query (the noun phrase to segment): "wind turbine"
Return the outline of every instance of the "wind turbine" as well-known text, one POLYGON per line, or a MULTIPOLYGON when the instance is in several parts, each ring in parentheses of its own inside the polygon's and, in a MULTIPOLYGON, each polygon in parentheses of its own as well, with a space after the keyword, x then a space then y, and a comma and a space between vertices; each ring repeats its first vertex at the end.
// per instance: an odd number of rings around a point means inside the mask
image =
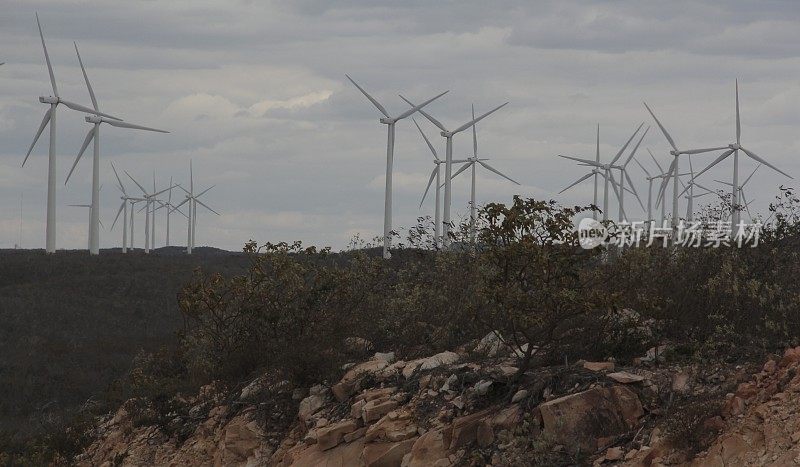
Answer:
POLYGON ((386 109, 375 99, 370 95, 348 75, 345 75, 358 90, 385 116, 379 119, 380 123, 387 125, 388 134, 387 139, 387 161, 385 183, 385 199, 383 256, 387 259, 391 257, 389 250, 390 248, 392 227, 392 175, 394 146, 395 134, 395 126, 398 121, 404 119, 445 94, 450 91, 446 91, 428 100, 417 106, 412 106, 412 108, 392 118, 386 109))
MULTIPOLYGON (((475 244, 476 228, 476 165, 480 165, 486 169, 508 180, 517 185, 521 185, 519 183, 502 173, 485 162, 490 159, 482 159, 478 157, 478 152, 476 128, 476 124, 472 124, 473 140, 473 155, 467 159, 467 162, 451 176, 451 180, 470 167, 471 169, 471 187, 470 210, 470 238, 472 243, 475 244)), ((472 115, 474 121, 475 119, 474 104, 472 107, 472 115)))
POLYGON ((184 191, 186 195, 184 200, 171 210, 174 211, 184 204, 189 203, 188 210, 189 214, 188 219, 188 229, 187 250, 187 254, 191 254, 194 247, 196 226, 197 213, 196 206, 199 204, 213 213, 219 216, 220 214, 216 211, 198 199, 200 197, 213 188, 214 188, 214 185, 195 195, 193 187, 193 176, 192 163, 190 159, 190 186, 189 191, 179 185, 178 186, 184 191))
POLYGON ((728 149, 705 168, 698 173, 697 176, 702 174, 732 154, 734 155, 733 174, 732 184, 728 184, 732 187, 731 214, 732 225, 737 228, 740 218, 738 204, 739 199, 738 180, 738 172, 739 150, 743 151, 747 156, 756 161, 767 166, 791 179, 794 179, 790 175, 784 172, 749 150, 741 146, 741 127, 739 101, 738 82, 737 78, 735 88, 736 133, 736 142, 730 144, 725 148, 720 149, 728 149))
POLYGON ((155 178, 153 192, 148 193, 146 189, 125 170, 126 175, 139 187, 142 192, 145 203, 144 209, 146 214, 145 223, 145 253, 149 253, 151 246, 151 244, 154 245, 154 237, 151 242, 151 236, 154 236, 154 229, 151 225, 151 207, 156 200, 157 196, 169 190, 169 188, 159 191, 155 191, 155 178))
MULTIPOLYGON (((648 148, 648 152, 660 171, 660 173, 653 175, 634 157, 634 162, 645 172, 648 183, 647 222, 653 222, 654 218, 652 212, 653 203, 652 202, 652 190, 654 181, 663 179, 669 176, 664 170, 655 158, 650 150, 648 148)), ((665 217, 664 203, 661 206, 661 214, 660 225, 663 225, 665 217)), ((657 201, 655 207, 659 206, 657 201)))
POLYGON ((624 196, 625 180, 627 180, 634 194, 643 210, 644 210, 644 206, 627 171, 627 166, 634 157, 639 147, 650 128, 649 125, 644 131, 628 157, 624 163, 619 167, 620 173, 620 187, 621 187, 619 195, 619 222, 625 221, 624 208, 624 196))
POLYGON ((450 242, 449 235, 451 224, 451 217, 450 212, 451 204, 452 182, 453 146, 453 138, 456 134, 469 128, 496 111, 508 104, 507 102, 458 127, 450 132, 443 124, 427 113, 416 106, 410 101, 401 95, 400 97, 413 108, 417 108, 422 115, 441 130, 441 134, 446 140, 445 180, 445 186, 443 216, 443 237, 444 245, 448 246, 450 242))
MULTIPOLYGON (((440 194, 441 188, 441 182, 440 165, 444 162, 438 158, 437 152, 415 119, 412 117, 413 121, 433 155, 434 168, 431 173, 428 183, 420 203, 420 209, 434 180, 436 184, 435 193, 435 223, 434 227, 435 243, 436 248, 441 247, 441 217, 440 212, 441 198, 440 194)), ((451 161, 457 163, 464 163, 468 160, 451 161)))
POLYGON ((119 208, 113 223, 112 224, 111 229, 112 231, 121 213, 123 214, 122 250, 122 253, 127 253, 128 220, 128 204, 130 201, 131 207, 131 248, 133 248, 133 234, 132 230, 133 222, 133 205, 137 202, 143 201, 143 198, 136 198, 128 196, 124 186, 112 162, 111 165, 118 183, 118 188, 122 195, 120 198, 122 202, 119 208))
MULTIPOLYGON (((747 200, 744 193, 744 188, 751 179, 756 172, 761 166, 760 163, 751 173, 739 187, 737 191, 739 196, 744 204, 745 209, 747 210, 748 214, 751 218, 752 223, 752 216, 747 206, 753 201, 752 199, 749 203, 747 200)), ((731 187, 734 185, 732 183, 714 179, 714 181, 731 187)), ((734 226, 739 224, 733 224, 734 226)))
MULTIPOLYGON (((105 123, 116 127, 163 133, 169 133, 166 131, 133 124, 117 120, 109 119, 95 115, 85 117, 86 122, 93 124, 86 137, 65 181, 65 185, 69 180, 79 161, 90 143, 94 139, 93 152, 92 191, 92 204, 98 207, 100 202, 99 193, 100 151, 100 124, 105 123)), ((90 243, 90 254, 95 255, 99 254, 99 208, 92 211, 90 243)), ((75 49, 92 103, 94 110, 99 112, 97 100, 85 69, 76 43, 74 43, 75 49)))
MULTIPOLYGON (((620 169, 622 166, 615 165, 618 159, 619 159, 643 125, 643 122, 631 136, 624 145, 610 162, 606 164, 591 160, 569 156, 559 155, 560 157, 576 161, 580 163, 579 165, 587 166, 595 168, 590 173, 585 175, 572 184, 561 190, 561 193, 594 175, 595 176, 600 175, 605 179, 603 213, 603 221, 608 221, 609 206, 609 183, 611 183, 618 200, 620 200, 620 193, 618 189, 618 185, 612 173, 612 169, 620 169)), ((598 138, 598 155, 599 153, 599 136, 598 138)), ((599 126, 598 128, 598 136, 599 134, 599 126)))
POLYGON ((53 94, 52 96, 39 96, 39 102, 51 106, 45 114, 36 134, 22 163, 23 168, 44 129, 49 125, 48 178, 46 232, 46 253, 54 253, 56 249, 56 113, 58 105, 62 104, 71 109, 104 117, 114 120, 118 118, 60 98, 53 70, 37 13, 36 18, 47 66, 53 94))
MULTIPOLYGON (((679 155, 684 154, 689 155, 715 151, 725 149, 724 147, 684 150, 679 150, 674 140, 661 123, 647 104, 644 101, 644 105, 659 127, 665 137, 672 148, 669 153, 673 156, 673 160, 667 172, 671 174, 675 174, 679 173, 679 155)), ((671 224, 673 229, 677 228, 678 216, 679 182, 678 177, 673 177, 673 203, 671 224)), ((666 188, 667 178, 665 178, 659 190, 659 198, 661 197, 666 188)))
POLYGON ((188 216, 178 209, 174 209, 177 207, 171 202, 172 194, 172 190, 173 180, 170 176, 170 185, 171 187, 168 192, 168 199, 166 202, 158 200, 160 205, 153 211, 156 211, 163 208, 167 208, 166 213, 166 237, 165 246, 170 247, 170 217, 171 213, 175 210, 188 219, 188 216))

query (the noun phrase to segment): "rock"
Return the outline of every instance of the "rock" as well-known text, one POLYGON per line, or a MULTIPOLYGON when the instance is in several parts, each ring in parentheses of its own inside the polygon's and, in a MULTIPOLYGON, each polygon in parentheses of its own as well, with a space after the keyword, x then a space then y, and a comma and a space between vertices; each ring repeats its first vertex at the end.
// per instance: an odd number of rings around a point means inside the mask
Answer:
POLYGON ((327 399, 324 394, 312 394, 302 400, 299 405, 298 412, 298 416, 301 421, 305 422, 310 419, 310 417, 325 405, 327 399))
POLYGON ((325 451, 320 450, 317 445, 307 447, 301 444, 290 450, 283 456, 282 463, 283 466, 301 467, 317 467, 321 465, 332 466, 353 466, 361 464, 360 458, 364 448, 364 443, 363 439, 358 439, 350 443, 340 445, 332 449, 325 451))
POLYGON ((363 450, 361 459, 366 467, 393 467, 401 465, 404 456, 411 451, 416 439, 416 438, 393 443, 375 443, 367 444, 363 450))
POLYGON ((359 337, 350 337, 345 340, 345 345, 348 350, 352 352, 365 352, 369 351, 373 348, 373 344, 369 340, 359 337))
POLYGON ((528 391, 523 389, 518 391, 514 394, 512 398, 511 403, 517 403, 525 399, 529 395, 528 391))
POLYGON ((473 388, 474 394, 477 396, 483 396, 487 394, 493 382, 489 380, 480 380, 473 388))
POLYGON ((365 423, 369 423, 382 417, 399 406, 396 401, 390 401, 372 400, 367 402, 363 408, 362 416, 365 423))
POLYGON ((385 388, 378 388, 365 391, 357 397, 357 400, 363 400, 367 402, 380 399, 381 400, 385 400, 397 392, 397 387, 387 387, 385 388))
POLYGON ((331 390, 335 397, 339 402, 343 402, 347 400, 356 390, 354 382, 344 382, 342 381, 332 386, 331 390))
POLYGON ((363 400, 356 401, 351 407, 350 416, 353 418, 361 418, 362 414, 363 408, 366 404, 366 401, 362 399, 363 400))
POLYGON ((495 438, 493 429, 489 423, 485 421, 481 421, 478 425, 476 435, 476 440, 479 446, 483 448, 487 447, 493 443, 495 438))
POLYGON ((657 359, 660 361, 664 361, 665 359, 663 355, 666 351, 670 349, 669 345, 663 344, 658 346, 651 348, 647 351, 645 356, 638 358, 642 362, 651 362, 657 359))
POLYGON ((476 440, 478 428, 479 424, 485 421, 485 419, 491 415, 492 408, 457 418, 443 432, 443 440, 444 446, 448 447, 451 452, 471 443, 476 440))
POLYGON ((615 368, 615 363, 606 361, 604 362, 584 362, 583 367, 588 370, 597 372, 604 371, 613 371, 615 368))
POLYGON ((763 367, 762 372, 769 374, 773 373, 776 369, 777 368, 777 364, 774 360, 770 359, 765 363, 763 367))
POLYGON ((609 461, 616 461, 622 459, 624 455, 624 450, 620 447, 612 447, 607 450, 604 455, 605 459, 609 461))
POLYGON ((365 434, 365 438, 367 442, 382 441, 389 441, 396 442, 416 437, 418 428, 411 419, 411 413, 401 409, 400 411, 394 411, 389 413, 368 428, 365 434))
POLYGON ((343 436, 343 441, 346 443, 351 443, 351 442, 364 436, 365 433, 367 428, 366 427, 362 427, 352 432, 348 433, 343 436))
POLYGON ((425 371, 431 370, 439 367, 445 365, 450 365, 458 362, 459 358, 458 354, 449 351, 445 351, 427 358, 422 362, 420 366, 420 370, 425 371))
POLYGON ((317 430, 317 444, 322 452, 323 451, 330 449, 340 444, 344 435, 352 432, 359 428, 358 423, 354 420, 343 420, 345 421, 338 422, 317 430))
POLYGON ((426 467, 436 465, 439 460, 445 460, 447 463, 443 465, 451 465, 447 460, 448 454, 443 442, 443 437, 442 430, 435 430, 427 432, 415 440, 410 452, 410 456, 404 465, 408 467, 426 467))
POLYGON ((626 432, 636 425, 643 412, 642 406, 635 393, 623 386, 613 386, 606 388, 595 388, 542 403, 539 407, 545 432, 553 437, 557 442, 574 447, 581 447, 582 451, 595 451, 597 444, 597 438, 618 435, 626 432))
POLYGON ((373 357, 372 360, 382 361, 387 363, 392 363, 395 359, 395 353, 393 352, 385 352, 387 353, 376 352, 373 357))
POLYGON ((440 391, 450 391, 451 389, 451 385, 453 385, 457 383, 458 382, 458 378, 456 374, 454 374, 449 377, 448 378, 442 386, 441 385, 440 391))
POLYGON ((678 373, 673 376, 671 386, 672 390, 679 393, 683 393, 687 392, 688 388, 689 376, 687 373, 678 373))
POLYGON ((481 339, 475 349, 475 352, 491 358, 508 354, 509 349, 503 342, 498 331, 494 331, 489 333, 481 339))
POLYGON ((244 416, 239 416, 230 421, 225 427, 214 458, 218 464, 226 465, 243 463, 252 456, 254 452, 260 445, 263 433, 256 422, 245 418, 244 416))
POLYGON ((644 380, 644 377, 627 372, 621 371, 607 374, 606 376, 614 380, 619 383, 624 384, 628 384, 640 382, 644 380))
POLYGON ((246 400, 254 397, 264 390, 266 382, 265 378, 262 376, 257 378, 243 388, 240 394, 240 399, 246 400))

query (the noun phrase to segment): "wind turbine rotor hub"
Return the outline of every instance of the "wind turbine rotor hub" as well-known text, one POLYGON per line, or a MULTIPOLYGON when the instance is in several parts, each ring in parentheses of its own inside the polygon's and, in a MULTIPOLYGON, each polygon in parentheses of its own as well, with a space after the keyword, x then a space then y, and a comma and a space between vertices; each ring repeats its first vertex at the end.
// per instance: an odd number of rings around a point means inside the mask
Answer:
POLYGON ((728 147, 731 149, 736 150, 742 149, 741 148, 740 144, 736 143, 732 143, 731 145, 730 143, 728 147))
POLYGON ((85 121, 89 123, 98 124, 103 122, 104 120, 103 118, 96 115, 90 114, 85 117, 85 121))
POLYGON ((61 101, 58 97, 50 96, 40 96, 39 99, 40 103, 47 104, 57 104, 61 101))
POLYGON ((672 150, 671 149, 670 154, 676 157, 678 157, 681 153, 678 151, 672 150))
POLYGON ((455 134, 449 131, 443 131, 439 133, 441 134, 440 135, 446 138, 449 138, 453 136, 455 134))

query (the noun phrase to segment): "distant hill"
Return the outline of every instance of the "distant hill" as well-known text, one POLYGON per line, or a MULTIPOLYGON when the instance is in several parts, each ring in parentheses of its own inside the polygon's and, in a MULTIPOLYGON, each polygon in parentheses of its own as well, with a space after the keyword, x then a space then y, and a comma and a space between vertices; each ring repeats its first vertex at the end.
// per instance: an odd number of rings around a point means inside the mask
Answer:
POLYGON ((140 250, 123 254, 117 249, 103 250, 100 256, 92 257, 85 251, 60 251, 53 255, 46 255, 43 250, 0 250, 0 389, 0 433, 31 433, 41 428, 44 420, 56 419, 84 402, 128 370, 134 355, 142 349, 153 350, 175 342, 174 334, 182 325, 182 318, 177 308, 176 295, 197 267, 229 275, 243 272, 249 263, 246 254, 209 247, 196 248, 192 255, 186 255, 183 247, 158 248, 147 256, 140 250))

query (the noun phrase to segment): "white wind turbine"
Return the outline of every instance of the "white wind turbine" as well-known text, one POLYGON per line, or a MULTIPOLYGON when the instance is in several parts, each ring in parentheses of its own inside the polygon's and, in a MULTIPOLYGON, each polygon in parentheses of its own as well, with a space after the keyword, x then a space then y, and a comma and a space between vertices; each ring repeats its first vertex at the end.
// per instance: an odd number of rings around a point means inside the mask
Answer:
MULTIPOLYGON (((484 168, 508 180, 517 185, 521 185, 519 183, 502 173, 485 162, 490 159, 482 159, 478 157, 476 124, 472 124, 473 140, 473 155, 467 159, 467 162, 450 177, 452 179, 469 168, 471 168, 471 187, 470 210, 470 239, 473 244, 475 243, 476 229, 476 165, 480 164, 484 168)), ((475 119, 474 104, 472 107, 472 115, 474 121, 475 119)))
POLYGON ((379 119, 380 123, 387 125, 388 136, 387 137, 387 161, 385 181, 385 200, 383 248, 383 256, 387 259, 391 257, 390 250, 392 227, 392 177, 393 159, 395 135, 395 126, 398 121, 404 119, 445 94, 450 91, 446 91, 394 117, 391 117, 385 107, 369 94, 348 75, 346 75, 347 79, 385 116, 379 119))
POLYGON ((649 125, 644 131, 625 162, 619 167, 620 173, 620 181, 619 183, 621 188, 619 194, 619 215, 618 219, 621 223, 626 217, 624 214, 624 203, 625 181, 627 180, 633 193, 643 210, 644 210, 644 206, 627 171, 627 166, 634 157, 639 147, 650 128, 649 125))
MULTIPOLYGON (((679 173, 679 155, 684 154, 689 155, 715 151, 725 149, 724 147, 684 150, 679 150, 674 140, 661 123, 647 104, 643 103, 646 108, 657 124, 665 137, 672 148, 669 153, 673 156, 673 160, 667 172, 670 174, 675 174, 679 173)), ((672 177, 673 181, 672 219, 671 222, 673 230, 677 227, 679 213, 678 208, 679 192, 679 177, 672 177)), ((664 194, 668 178, 665 178, 659 190, 659 198, 664 194)))
MULTIPOLYGON (((745 196, 744 192, 744 188, 752 178, 755 173, 762 166, 759 164, 738 188, 738 195, 742 202, 745 209, 750 217, 752 222, 753 217, 749 210, 749 205, 754 201, 752 200, 748 202, 745 196)), ((720 180, 714 179, 714 181, 730 187, 734 184, 720 180)))
MULTIPOLYGON (((86 137, 65 181, 65 185, 69 180, 79 161, 90 143, 94 139, 93 152, 92 191, 92 204, 98 206, 100 202, 99 193, 100 151, 100 126, 102 122, 116 127, 163 133, 168 133, 167 131, 133 124, 116 120, 108 119, 101 116, 92 115, 85 117, 86 122, 93 124, 86 137)), ((90 232, 90 254, 95 255, 99 254, 99 209, 94 209, 92 213, 90 232)), ((95 111, 99 111, 97 100, 85 69, 76 43, 74 43, 75 49, 83 74, 88 91, 95 111)))
POLYGON ((112 116, 84 106, 70 102, 60 98, 53 70, 37 13, 36 18, 52 88, 53 96, 40 96, 39 101, 50 106, 44 117, 22 164, 24 166, 43 131, 49 125, 48 178, 46 232, 46 253, 54 253, 56 249, 56 113, 58 105, 62 104, 71 109, 112 119, 119 120, 112 116))
MULTIPOLYGON (((437 152, 415 119, 412 119, 433 155, 434 168, 431 173, 428 183, 420 203, 420 209, 433 182, 436 182, 435 195, 435 223, 434 227, 435 243, 436 248, 441 248, 441 215, 440 211, 441 199, 440 193, 441 189, 441 172, 440 167, 443 161, 438 158, 437 152)), ((466 160, 451 161, 454 163, 462 163, 467 162, 466 160)))
POLYGON ((730 144, 726 147, 717 149, 728 149, 705 168, 698 173, 697 176, 702 174, 732 154, 734 155, 733 172, 733 179, 730 185, 732 188, 731 211, 731 220, 734 227, 738 226, 740 219, 739 210, 739 190, 735 188, 739 186, 738 178, 738 172, 739 150, 743 151, 747 156, 756 161, 767 166, 791 179, 794 179, 790 175, 784 172, 749 150, 741 146, 741 127, 739 103, 738 80, 736 80, 735 93, 736 133, 736 142, 730 144))
POLYGON ((131 209, 131 248, 133 248, 133 207, 137 202, 144 201, 144 198, 129 197, 123 184, 112 162, 111 165, 118 183, 118 188, 122 195, 120 198, 122 202, 119 208, 113 223, 112 224, 111 229, 112 231, 120 215, 123 214, 122 248, 121 249, 122 253, 127 253, 128 241, 128 204, 130 201, 131 209))
POLYGON ((159 206, 153 211, 158 211, 159 209, 166 208, 166 233, 165 246, 170 247, 170 217, 173 211, 176 211, 180 214, 188 219, 188 216, 179 209, 176 209, 176 206, 171 202, 172 194, 173 180, 170 176, 170 185, 171 187, 168 192, 168 197, 167 201, 158 200, 159 206))
MULTIPOLYGON (((660 171, 661 172, 653 176, 635 157, 634 160, 641 169, 645 172, 648 183, 647 222, 653 222, 654 220, 652 212, 653 203, 652 202, 652 194, 653 182, 657 180, 661 180, 669 176, 660 165, 648 148, 648 151, 652 159, 660 171)), ((662 203, 661 208, 660 225, 663 226, 665 218, 665 205, 662 203)), ((656 203, 656 207, 658 207, 658 203, 656 203)))
POLYGON ((445 179, 445 186, 443 216, 443 238, 444 246, 448 246, 450 242, 449 233, 451 225, 451 197, 452 191, 453 137, 457 134, 469 128, 496 111, 508 104, 507 102, 458 127, 450 132, 443 124, 401 95, 400 97, 413 108, 418 109, 420 113, 441 130, 441 134, 446 140, 445 179))
POLYGON ((189 204, 188 208, 187 237, 187 254, 191 254, 195 243, 195 238, 197 214, 196 206, 199 204, 218 216, 220 215, 219 213, 198 199, 214 187, 214 185, 204 190, 198 194, 194 195, 192 162, 190 159, 190 186, 189 191, 179 185, 178 186, 184 191, 186 195, 184 200, 172 209, 172 211, 178 210, 179 207, 188 202, 189 204))
POLYGON ((148 193, 146 189, 128 173, 125 171, 126 175, 139 187, 142 192, 145 203, 145 207, 143 209, 146 215, 145 220, 145 247, 144 252, 148 254, 152 246, 154 248, 155 241, 154 237, 155 231, 151 223, 152 206, 157 201, 156 197, 170 189, 168 188, 158 191, 156 191, 155 184, 155 173, 154 176, 154 185, 153 192, 148 193))
MULTIPOLYGON (((608 187, 610 182, 618 200, 620 200, 620 193, 618 189, 618 185, 612 173, 612 169, 619 169, 622 167, 615 164, 627 148, 630 143, 644 124, 642 123, 631 136, 611 161, 607 164, 603 164, 599 162, 570 156, 558 155, 560 157, 576 161, 580 163, 579 165, 593 167, 593 170, 559 192, 562 193, 570 188, 587 179, 593 176, 601 175, 605 180, 604 192, 603 215, 603 221, 607 221, 610 207, 608 187)), ((598 137, 598 156, 599 154, 599 135, 598 137)), ((598 128, 598 136, 599 134, 599 126, 598 128)))

